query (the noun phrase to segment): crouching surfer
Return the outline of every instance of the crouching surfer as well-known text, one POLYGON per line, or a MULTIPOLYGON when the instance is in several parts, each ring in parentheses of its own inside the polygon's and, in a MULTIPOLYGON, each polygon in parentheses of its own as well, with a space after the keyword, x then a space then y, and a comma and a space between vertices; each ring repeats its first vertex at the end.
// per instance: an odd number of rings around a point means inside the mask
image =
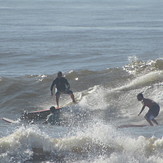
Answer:
POLYGON ((158 124, 158 123, 155 119, 155 117, 157 117, 159 113, 160 109, 160 107, 157 103, 150 99, 144 98, 143 94, 141 93, 140 92, 137 96, 138 101, 141 101, 143 105, 143 106, 139 114, 138 113, 138 117, 143 111, 146 106, 149 108, 149 109, 145 116, 144 117, 151 126, 153 126, 153 124, 154 122, 157 126, 158 124))
POLYGON ((51 106, 50 109, 51 112, 47 117, 45 122, 42 123, 44 124, 59 125, 60 123, 60 109, 57 109, 53 106, 51 106))

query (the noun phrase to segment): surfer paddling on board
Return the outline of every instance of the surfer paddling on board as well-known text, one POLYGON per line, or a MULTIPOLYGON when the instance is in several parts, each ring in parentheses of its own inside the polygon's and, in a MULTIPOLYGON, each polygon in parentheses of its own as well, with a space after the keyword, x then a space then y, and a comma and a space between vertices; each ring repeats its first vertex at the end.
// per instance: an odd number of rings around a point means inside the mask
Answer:
POLYGON ((45 124, 49 124, 54 125, 56 125, 54 124, 59 125, 60 111, 61 110, 57 109, 53 106, 50 107, 50 112, 51 112, 47 117, 45 122, 42 123, 45 124))
POLYGON ((58 109, 59 107, 59 100, 61 93, 68 94, 70 95, 73 102, 76 103, 73 92, 70 90, 70 85, 66 78, 62 76, 62 72, 59 71, 57 75, 57 78, 53 81, 50 89, 51 90, 51 94, 53 97, 53 91, 54 85, 57 89, 56 96, 56 101, 58 109))
POLYGON ((138 113, 138 117, 143 111, 146 106, 150 109, 149 110, 144 117, 151 126, 153 126, 153 122, 152 124, 153 121, 157 126, 158 124, 158 123, 154 118, 158 116, 160 109, 160 107, 157 103, 150 99, 144 98, 143 94, 141 93, 140 92, 137 96, 138 101, 141 101, 143 105, 143 106, 139 114, 138 113))

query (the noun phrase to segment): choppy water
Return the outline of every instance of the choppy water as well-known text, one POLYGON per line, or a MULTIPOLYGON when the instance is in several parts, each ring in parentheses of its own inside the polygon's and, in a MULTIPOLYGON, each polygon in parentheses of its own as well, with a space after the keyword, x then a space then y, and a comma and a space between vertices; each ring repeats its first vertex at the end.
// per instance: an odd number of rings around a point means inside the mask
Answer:
MULTIPOLYGON (((124 0, 120 1, 106 0, 99 1, 95 0, 45 0, 26 0, 0 1, 0 58, 0 111, 1 117, 6 117, 16 119, 20 117, 24 110, 30 111, 48 108, 52 105, 56 105, 54 97, 50 97, 50 86, 58 71, 62 71, 69 81, 76 98, 80 99, 79 103, 68 107, 62 115, 64 125, 58 126, 43 125, 39 122, 29 125, 20 123, 18 124, 8 124, 1 120, 0 125, 0 162, 6 163, 13 162, 73 162, 116 163, 163 163, 163 124, 162 114, 163 102, 163 46, 162 31, 163 33, 162 5, 163 1, 142 0, 134 1, 124 0), (124 124, 147 124, 143 117, 147 110, 147 107, 140 117, 137 116, 142 106, 136 99, 136 95, 143 91, 145 96, 152 99, 159 103, 161 111, 157 119, 160 125, 153 127, 148 126, 141 128, 117 128, 117 126, 124 124)), ((63 105, 70 102, 70 96, 62 95, 60 102, 63 105)))

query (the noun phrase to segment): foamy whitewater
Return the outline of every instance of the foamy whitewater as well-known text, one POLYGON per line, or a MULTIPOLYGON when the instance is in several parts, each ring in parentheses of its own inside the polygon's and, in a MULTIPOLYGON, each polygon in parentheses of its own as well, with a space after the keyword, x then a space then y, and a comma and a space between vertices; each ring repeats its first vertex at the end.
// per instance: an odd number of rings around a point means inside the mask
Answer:
MULTIPOLYGON (((33 111, 43 109, 47 109, 52 105, 56 106, 55 97, 50 96, 50 87, 58 71, 62 71, 64 75, 68 80, 70 84, 78 103, 68 105, 61 114, 61 125, 43 125, 42 123, 45 119, 31 123, 22 122, 14 124, 8 123, 0 119, 0 163, 31 163, 35 162, 44 163, 89 163, 163 163, 163 45, 163 41, 162 37, 163 29, 162 8, 163 4, 162 0, 99 0, 15 0, 0 0, 0 105, 0 118, 5 117, 15 120, 19 119, 24 111, 33 111), (139 92, 143 92, 144 96, 153 100, 160 104, 160 113, 156 119, 160 125, 151 128, 144 118, 148 109, 147 107, 139 117, 138 115, 143 105, 137 101, 136 97, 139 92), (148 125, 144 127, 117 128, 121 125, 130 125, 128 124, 144 125, 148 125)), ((68 95, 62 95, 60 99, 60 105, 70 104, 71 100, 68 95)))

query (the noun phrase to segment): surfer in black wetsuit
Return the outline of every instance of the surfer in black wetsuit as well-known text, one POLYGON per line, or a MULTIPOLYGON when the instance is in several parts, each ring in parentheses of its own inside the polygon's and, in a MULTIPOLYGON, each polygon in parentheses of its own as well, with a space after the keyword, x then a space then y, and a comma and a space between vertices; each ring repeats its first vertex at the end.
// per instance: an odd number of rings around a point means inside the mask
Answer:
POLYGON ((60 109, 57 109, 53 106, 51 106, 50 109, 51 113, 47 116, 45 123, 44 121, 43 124, 48 124, 48 123, 52 125, 59 125, 60 123, 60 109))
POLYGON ((145 116, 144 117, 151 126, 153 126, 152 122, 154 122, 157 126, 158 124, 158 123, 154 118, 158 116, 160 109, 160 107, 157 103, 150 99, 144 98, 143 94, 141 93, 140 92, 137 96, 138 101, 142 101, 143 105, 143 106, 139 114, 138 113, 138 117, 142 112, 146 106, 150 109, 149 110, 145 116))
POLYGON ((54 85, 57 89, 56 96, 56 101, 58 109, 59 107, 59 101, 60 95, 61 93, 68 94, 71 96, 73 102, 75 103, 75 101, 73 93, 70 89, 70 85, 66 78, 65 79, 62 75, 62 72, 58 72, 57 78, 53 81, 50 89, 51 90, 51 94, 53 97, 53 91, 54 85))

